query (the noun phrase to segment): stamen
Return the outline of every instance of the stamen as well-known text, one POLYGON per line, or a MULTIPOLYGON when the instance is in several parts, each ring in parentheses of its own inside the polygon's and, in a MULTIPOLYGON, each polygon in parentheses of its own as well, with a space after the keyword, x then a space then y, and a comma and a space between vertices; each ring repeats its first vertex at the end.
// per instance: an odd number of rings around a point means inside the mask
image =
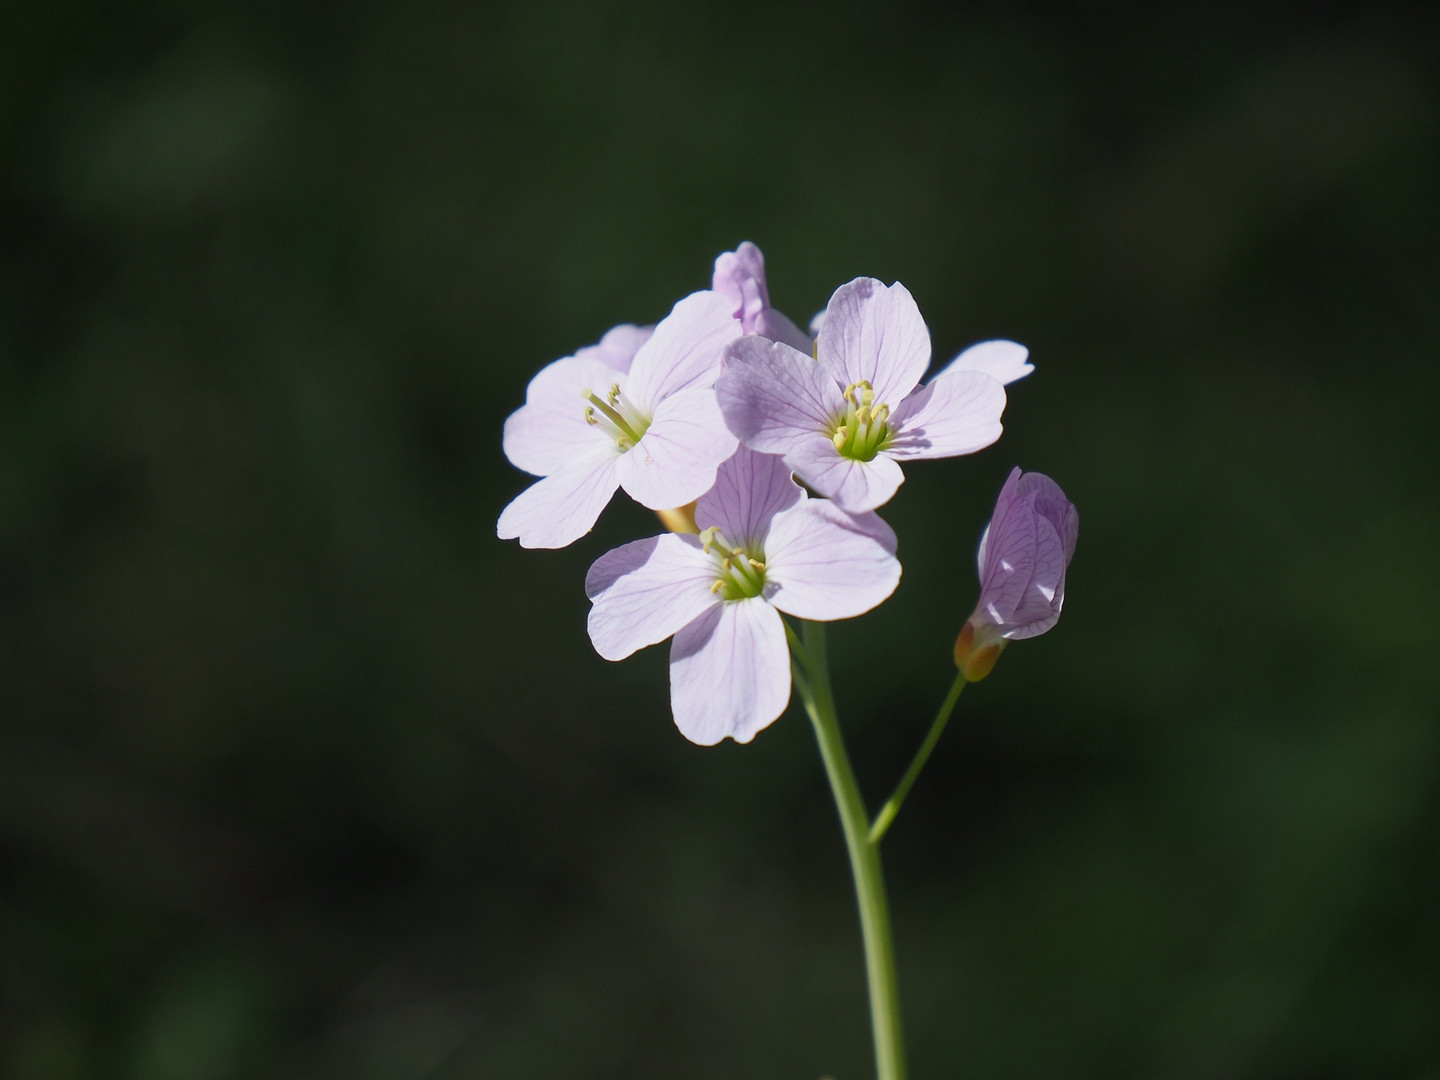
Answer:
POLYGON ((745 548, 730 544, 716 526, 710 526, 699 534, 703 550, 713 558, 716 564, 717 578, 710 590, 728 601, 760 596, 765 585, 765 564, 762 558, 752 557, 745 548))
POLYGON ((582 391, 582 396, 588 403, 585 408, 584 419, 587 424, 603 427, 616 442, 618 448, 623 452, 633 448, 640 441, 651 420, 626 400, 618 383, 613 383, 609 388, 603 400, 589 388, 582 391))
POLYGON ((873 386, 866 380, 860 380, 845 387, 842 396, 846 403, 845 413, 834 422, 831 439, 837 451, 844 456, 861 461, 871 461, 885 445, 891 434, 888 427, 889 407, 885 403, 875 404, 873 386))

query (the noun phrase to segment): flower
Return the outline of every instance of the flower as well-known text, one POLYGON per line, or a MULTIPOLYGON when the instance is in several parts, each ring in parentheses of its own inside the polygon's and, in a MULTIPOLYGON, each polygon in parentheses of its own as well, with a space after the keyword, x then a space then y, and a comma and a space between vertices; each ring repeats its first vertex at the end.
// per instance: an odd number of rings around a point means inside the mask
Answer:
POLYGON ((741 321, 744 333, 783 342, 803 351, 810 350, 811 338, 782 313, 770 306, 762 252, 754 243, 745 240, 734 252, 723 253, 715 260, 712 289, 730 298, 735 303, 734 316, 741 321))
POLYGON ((1017 379, 1025 366, 1022 346, 993 342, 961 354, 924 387, 916 387, 930 360, 929 334, 910 293, 899 283, 887 287, 875 279, 859 278, 838 289, 830 301, 818 334, 815 359, 786 344, 749 336, 732 342, 725 351, 725 368, 717 382, 717 396, 727 424, 743 444, 756 451, 777 455, 810 487, 852 513, 874 509, 889 500, 903 480, 900 460, 965 455, 992 444, 1002 432, 1000 418, 1006 399, 1003 382, 992 370, 1017 379))
POLYGON ((713 388, 724 346, 741 332, 729 298, 710 290, 684 297, 651 332, 630 325, 612 329, 599 344, 545 366, 528 385, 526 403, 506 420, 502 444, 513 465, 541 477, 503 509, 496 530, 501 539, 518 538, 524 548, 555 548, 567 546, 590 529, 618 486, 651 510, 667 509, 691 502, 713 485, 716 468, 734 452, 736 442, 719 413, 713 388))
POLYGON ((699 499, 695 512, 701 535, 666 534, 622 545, 598 559, 587 574, 586 591, 593 603, 587 629, 599 655, 613 661, 673 636, 670 665, 672 710, 677 728, 692 742, 711 746, 728 736, 743 744, 778 717, 788 704, 791 686, 789 651, 781 612, 803 619, 827 621, 857 616, 883 602, 895 589, 901 573, 893 530, 875 514, 850 515, 829 501, 808 498, 779 458, 741 449, 719 469, 714 488, 699 499))
POLYGON ((1011 472, 997 500, 995 511, 979 545, 978 562, 981 593, 976 609, 962 629, 955 647, 955 662, 969 681, 979 681, 989 673, 1007 641, 1039 636, 1055 625, 1063 607, 1066 571, 1075 550, 1078 534, 1078 511, 1055 482, 1040 473, 1024 473, 1017 467, 1011 472))

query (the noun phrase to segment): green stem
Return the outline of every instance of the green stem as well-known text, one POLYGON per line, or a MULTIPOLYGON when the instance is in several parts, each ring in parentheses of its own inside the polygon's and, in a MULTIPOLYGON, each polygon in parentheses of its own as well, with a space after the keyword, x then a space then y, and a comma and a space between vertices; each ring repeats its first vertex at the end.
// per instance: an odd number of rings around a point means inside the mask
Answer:
POLYGON ((906 1073, 892 934, 878 845, 869 839, 868 817, 840 731, 829 674, 823 623, 803 623, 803 644, 791 637, 797 660, 809 678, 797 685, 815 732, 843 828, 858 903, 864 946, 878 1080, 904 1080, 906 1073))
POLYGON ((967 682, 963 672, 958 674, 927 735, 910 766, 893 793, 883 806, 868 834, 869 841, 873 844, 878 844, 892 822, 939 740, 951 714, 967 682))

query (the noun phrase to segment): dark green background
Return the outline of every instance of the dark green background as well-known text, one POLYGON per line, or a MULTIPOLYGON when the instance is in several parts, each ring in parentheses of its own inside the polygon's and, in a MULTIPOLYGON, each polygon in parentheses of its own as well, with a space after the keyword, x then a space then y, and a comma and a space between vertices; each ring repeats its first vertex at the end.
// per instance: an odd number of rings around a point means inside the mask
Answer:
POLYGON ((927 4, 471 3, 147 3, 136 5, 9 3, 0 12, 0 1068, 6 1078, 864 1078, 870 1069, 858 931, 839 831, 804 715, 789 713, 747 747, 694 748, 669 721, 663 647, 614 666, 595 657, 585 633, 584 570, 607 547, 653 530, 648 514, 617 500, 592 536, 561 552, 527 552, 493 539, 498 510, 528 482, 500 454, 500 428, 534 371, 624 321, 651 322, 708 279, 714 255, 750 238, 766 251, 774 303, 802 322, 853 276, 903 280, 919 300, 942 362, 973 340, 1004 335, 1029 345, 1038 372, 1012 388, 1002 442, 974 457, 918 465, 885 514, 899 533, 906 577, 889 604, 831 633, 844 726, 872 803, 894 782, 950 681, 949 645, 975 599, 973 547, 1011 465, 1050 473, 1079 505, 1083 527, 1063 622, 975 686, 885 845, 915 1077, 1440 1078, 1440 633, 1436 630, 1440 375, 1440 21, 1424 3, 1263 9, 927 4))

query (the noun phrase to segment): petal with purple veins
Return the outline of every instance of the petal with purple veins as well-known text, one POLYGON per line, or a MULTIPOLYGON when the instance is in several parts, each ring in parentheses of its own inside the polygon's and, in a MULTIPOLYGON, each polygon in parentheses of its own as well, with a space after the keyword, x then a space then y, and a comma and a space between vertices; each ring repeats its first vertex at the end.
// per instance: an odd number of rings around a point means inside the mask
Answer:
POLYGON ((825 621, 855 617, 879 605, 892 594, 901 577, 901 567, 895 556, 896 538, 892 529, 875 514, 850 515, 824 500, 810 500, 776 517, 766 540, 767 597, 777 609, 802 619, 825 621))
POLYGON ((845 403, 840 388, 823 366, 790 346, 756 337, 742 337, 726 349, 725 369, 717 381, 716 391, 726 423, 744 444, 763 453, 786 453, 797 440, 820 434, 825 438, 836 417, 844 415, 845 403))
POLYGON ((689 388, 712 386, 719 371, 724 347, 741 334, 740 324, 732 317, 730 303, 726 297, 712 291, 701 291, 683 298, 655 328, 653 335, 640 347, 631 366, 628 393, 647 411, 653 412, 660 402, 670 395, 689 388))
POLYGON ((861 278, 844 285, 832 296, 818 341, 819 359, 832 367, 835 377, 843 386, 866 380, 873 389, 876 401, 895 406, 918 384, 930 362, 931 348, 929 332, 910 292, 898 282, 888 287, 874 278, 861 278))
POLYGON ((710 609, 679 632, 672 645, 670 669, 672 709, 676 725, 686 738, 701 745, 714 745, 727 736, 743 744, 781 715, 789 701, 791 683, 789 652, 781 615, 759 597, 724 603, 710 609))
POLYGON ((697 388, 677 392, 661 402, 641 440, 616 463, 618 482, 632 498, 651 509, 667 509, 693 502, 712 487, 718 466, 734 453, 738 441, 725 425, 713 389, 697 388))
POLYGON ((711 587, 716 575, 713 562, 694 537, 665 534, 625 544, 601 556, 592 566, 585 580, 586 594, 594 602, 588 618, 588 630, 596 651, 607 660, 620 660, 639 649, 665 640, 719 602, 711 587))
POLYGON ((891 415, 890 424, 896 433, 884 451, 900 458, 941 458, 972 453, 994 443, 1004 431, 1000 419, 1006 405, 1006 395, 1002 384, 993 377, 979 372, 961 371, 936 380, 906 399, 891 415))
POLYGON ((791 471, 780 457, 757 453, 742 446, 718 469, 714 487, 699 499, 695 514, 697 526, 703 529, 714 526, 732 543, 749 546, 763 541, 773 518, 782 511, 794 506, 804 498, 804 493, 791 477, 791 471))
POLYGON ((534 483, 504 508, 497 524, 497 536, 501 539, 519 539, 521 546, 528 548, 558 548, 567 546, 590 530, 619 485, 615 473, 616 458, 614 446, 599 447, 598 452, 534 483))
POLYGON ((819 436, 793 448, 785 456, 785 460, 801 480, 818 493, 832 499, 845 510, 855 513, 871 510, 889 501, 905 478, 899 464, 882 453, 866 463, 842 456, 829 439, 819 436))

